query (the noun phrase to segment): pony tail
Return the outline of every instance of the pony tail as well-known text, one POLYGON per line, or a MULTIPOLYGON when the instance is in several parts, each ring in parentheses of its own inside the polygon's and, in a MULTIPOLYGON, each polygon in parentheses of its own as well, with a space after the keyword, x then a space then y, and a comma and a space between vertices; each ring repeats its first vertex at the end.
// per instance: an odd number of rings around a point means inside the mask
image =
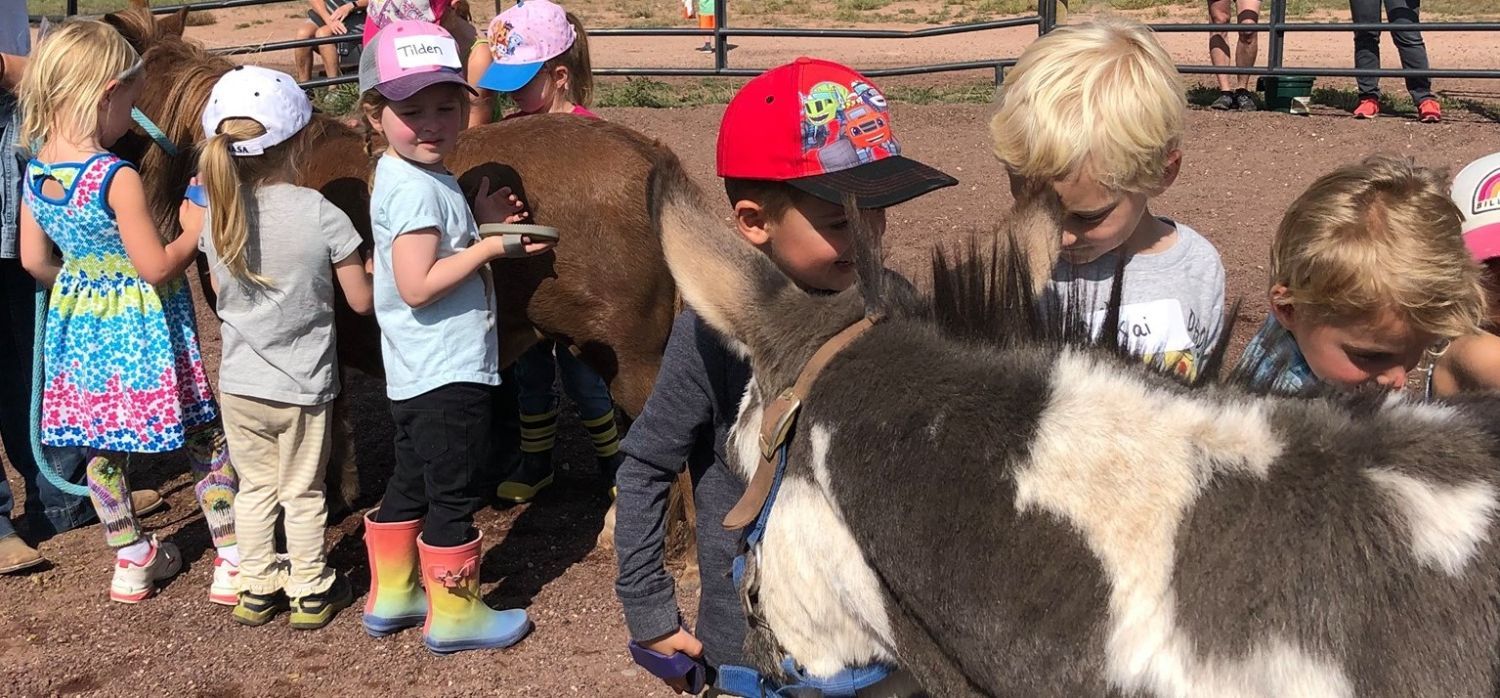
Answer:
POLYGON ((244 184, 231 149, 234 142, 255 137, 265 131, 260 125, 248 119, 233 119, 220 124, 218 133, 205 142, 199 155, 199 174, 210 203, 211 232, 214 248, 220 261, 234 277, 262 286, 269 286, 269 280, 249 269, 245 254, 251 229, 244 194, 244 184))
POLYGON ((574 43, 563 55, 563 64, 569 69, 571 78, 570 89, 570 99, 574 104, 587 108, 592 107, 594 87, 587 33, 580 19, 573 12, 566 12, 566 19, 573 28, 576 36, 574 43))

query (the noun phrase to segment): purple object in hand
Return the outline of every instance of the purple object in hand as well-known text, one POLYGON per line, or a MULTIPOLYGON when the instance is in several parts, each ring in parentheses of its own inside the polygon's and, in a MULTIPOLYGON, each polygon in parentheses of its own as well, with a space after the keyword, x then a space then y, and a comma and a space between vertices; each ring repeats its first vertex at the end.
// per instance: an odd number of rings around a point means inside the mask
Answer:
POLYGON ((689 693, 695 695, 702 691, 705 683, 706 671, 702 663, 688 655, 678 652, 668 656, 649 650, 633 641, 628 645, 634 662, 658 678, 664 680, 686 678, 689 693))

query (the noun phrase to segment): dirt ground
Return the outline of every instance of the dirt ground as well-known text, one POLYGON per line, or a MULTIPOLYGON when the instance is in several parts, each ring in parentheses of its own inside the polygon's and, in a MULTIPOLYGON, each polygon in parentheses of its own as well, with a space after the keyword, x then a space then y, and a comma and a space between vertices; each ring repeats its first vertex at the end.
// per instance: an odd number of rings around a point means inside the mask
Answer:
MULTIPOLYGON (((486 600, 498 606, 527 608, 537 624, 533 634, 513 649, 438 658, 422 649, 416 631, 374 641, 360 627, 356 606, 321 632, 294 632, 280 622, 256 630, 235 625, 227 610, 206 602, 212 555, 181 456, 142 459, 132 481, 168 495, 171 509, 146 519, 147 526, 182 547, 189 568, 153 599, 134 607, 110 603, 105 594, 112 559, 95 527, 72 532, 40 545, 54 565, 33 574, 0 578, 0 692, 9 695, 188 696, 507 695, 663 696, 670 692, 632 665, 624 648, 627 638, 613 590, 614 554, 591 550, 608 500, 594 484, 591 452, 577 423, 565 424, 560 459, 566 465, 558 484, 532 505, 484 510, 477 519, 490 545, 482 570, 486 600)), ((1378 151, 1414 155, 1424 164, 1455 168, 1482 154, 1500 151, 1500 129, 1473 116, 1434 126, 1393 117, 1361 123, 1327 111, 1309 117, 1194 111, 1190 112, 1181 179, 1152 208, 1195 227, 1218 246, 1228 272, 1229 297, 1244 299, 1240 340, 1263 318, 1263 274, 1270 231, 1295 194, 1329 167, 1378 151)), ((919 276, 933 244, 958 242, 1000 220, 1010 201, 986 143, 987 107, 895 105, 893 120, 909 154, 952 172, 962 184, 893 210, 888 241, 894 267, 919 276)), ((721 106, 676 110, 604 109, 602 115, 665 141, 679 153, 698 182, 713 188, 713 143, 721 106)), ((367 492, 376 493, 390 467, 390 424, 379 384, 356 375, 349 386, 358 396, 357 433, 367 492)), ((350 576, 362 598, 369 579, 356 515, 329 522, 328 541, 332 564, 350 576)), ((218 332, 200 306, 200 326, 209 363, 217 362, 218 332)), ((679 599, 686 612, 695 607, 694 589, 682 589, 679 599)))

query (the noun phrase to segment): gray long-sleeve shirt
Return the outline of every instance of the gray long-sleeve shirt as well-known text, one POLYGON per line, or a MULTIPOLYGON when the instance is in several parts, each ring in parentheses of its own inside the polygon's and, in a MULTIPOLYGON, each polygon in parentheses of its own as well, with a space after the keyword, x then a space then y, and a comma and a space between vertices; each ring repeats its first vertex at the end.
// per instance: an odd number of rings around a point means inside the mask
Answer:
POLYGON ((676 318, 652 394, 620 446, 626 456, 615 477, 618 488, 615 539, 619 568, 616 586, 631 637, 639 642, 657 638, 676 630, 680 621, 672 577, 665 568, 664 542, 668 488, 686 466, 694 483, 698 555, 701 574, 701 597, 694 635, 704 644, 704 658, 711 666, 739 663, 747 624, 730 573, 732 561, 739 549, 741 532, 724 530, 720 522, 742 494, 745 485, 725 460, 725 443, 752 372, 747 364, 728 350, 721 339, 689 308, 676 318))

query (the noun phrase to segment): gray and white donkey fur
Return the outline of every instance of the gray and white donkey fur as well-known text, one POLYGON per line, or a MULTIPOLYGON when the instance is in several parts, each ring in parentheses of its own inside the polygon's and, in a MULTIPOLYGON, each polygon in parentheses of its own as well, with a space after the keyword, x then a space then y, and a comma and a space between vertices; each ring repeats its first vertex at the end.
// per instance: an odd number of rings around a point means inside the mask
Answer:
POLYGON ((899 666, 929 695, 1238 697, 1359 696, 1495 696, 1500 627, 1496 510, 1500 473, 1500 398, 1485 395, 1429 404, 1371 394, 1257 395, 1236 380, 1186 383, 1091 339, 1076 323, 1038 315, 1032 296, 1060 224, 1051 195, 1024 195, 987 257, 974 245, 954 263, 939 252, 929 299, 884 280, 878 239, 857 225, 858 287, 833 295, 806 294, 718 219, 694 184, 681 175, 652 183, 668 192, 659 215, 666 257, 687 304, 748 357, 755 372, 730 446, 746 479, 758 465, 761 406, 793 382, 802 365, 825 340, 869 312, 884 319, 834 358, 804 400, 780 493, 742 589, 751 621, 746 657, 772 675, 785 655, 816 676, 880 661, 899 666))

